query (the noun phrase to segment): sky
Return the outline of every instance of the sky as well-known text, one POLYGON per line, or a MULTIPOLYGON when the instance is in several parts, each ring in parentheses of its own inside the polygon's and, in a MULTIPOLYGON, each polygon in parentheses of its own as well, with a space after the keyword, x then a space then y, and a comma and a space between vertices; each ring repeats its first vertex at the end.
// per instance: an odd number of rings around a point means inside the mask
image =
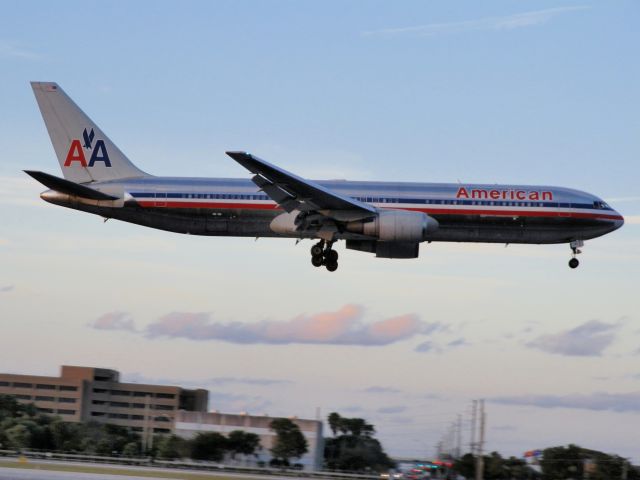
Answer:
POLYGON ((0 372, 57 375, 61 364, 115 368, 127 380, 209 388, 212 410, 314 418, 336 411, 373 422, 386 450, 393 455, 430 457, 458 414, 463 416, 464 443, 469 441, 471 401, 487 400, 487 450, 520 457, 526 450, 573 443, 639 460, 640 388, 640 187, 640 82, 638 2, 550 1, 312 1, 7 2, 0 22, 0 372), (623 229, 586 243, 579 270, 568 269, 569 246, 423 244, 419 260, 388 260, 338 247, 341 268, 333 274, 309 265, 309 241, 194 237, 156 231, 46 204, 37 197, 44 188, 21 172, 25 169, 61 173, 28 81, 56 81, 142 170, 158 175, 248 178, 248 173, 224 154, 225 150, 247 150, 307 178, 561 185, 587 191, 604 198, 627 219, 623 229))

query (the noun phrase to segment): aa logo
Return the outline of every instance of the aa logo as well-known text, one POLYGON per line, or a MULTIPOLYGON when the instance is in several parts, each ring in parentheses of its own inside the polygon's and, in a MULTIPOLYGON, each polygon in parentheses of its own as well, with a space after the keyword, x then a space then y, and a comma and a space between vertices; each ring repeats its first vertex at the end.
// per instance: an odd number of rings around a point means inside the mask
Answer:
POLYGON ((64 165, 66 167, 71 166, 73 162, 79 162, 82 167, 93 167, 96 162, 103 162, 105 167, 111 167, 111 163, 103 140, 97 140, 93 146, 92 144, 95 136, 93 128, 89 133, 85 127, 82 135, 84 142, 84 146, 79 139, 72 140, 64 165), (83 148, 87 150, 87 155, 91 149, 91 152, 88 164, 83 148))

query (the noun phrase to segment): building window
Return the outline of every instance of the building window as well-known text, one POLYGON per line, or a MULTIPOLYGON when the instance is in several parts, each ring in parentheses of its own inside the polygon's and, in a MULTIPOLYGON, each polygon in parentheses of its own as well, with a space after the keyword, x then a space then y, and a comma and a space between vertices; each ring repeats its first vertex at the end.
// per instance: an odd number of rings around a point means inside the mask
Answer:
POLYGON ((14 382, 13 384, 14 388, 33 388, 33 385, 30 383, 14 382))
POLYGON ((58 409, 57 412, 58 414, 67 415, 75 415, 76 411, 74 410, 62 409, 58 409))
POLYGON ((37 384, 36 387, 38 389, 53 390, 57 389, 55 385, 43 384, 37 384))
POLYGON ((132 420, 144 420, 144 416, 142 415, 131 415, 130 418, 132 420))
POLYGON ((70 386, 62 385, 59 387, 60 391, 76 391, 79 389, 75 386, 70 386))
POLYGON ((94 381, 109 381, 110 379, 110 377, 106 376, 100 376, 96 375, 95 377, 94 375, 94 381))
POLYGON ((171 432, 170 429, 162 428, 155 428, 153 429, 154 433, 169 433, 171 432))
POLYGON ((109 413, 108 418, 117 419, 128 419, 129 417, 128 415, 124 414, 109 413))
POLYGON ((133 403, 132 406, 134 408, 145 408, 145 404, 137 403, 133 403))
POLYGON ((129 403, 121 402, 110 402, 109 405, 115 407, 123 408, 127 408, 129 407, 129 403))
POLYGON ((157 422, 171 422, 172 420, 171 418, 164 416, 158 416, 153 419, 157 422))
POLYGON ((93 393, 104 394, 108 392, 106 389, 94 388, 93 391, 93 393))
POLYGON ((15 395, 16 398, 20 400, 30 400, 33 398, 29 395, 15 395))
POLYGON ((50 408, 37 408, 37 411, 41 413, 46 413, 53 414, 54 412, 54 410, 50 408))
POLYGON ((97 405, 104 405, 108 402, 101 400, 94 400, 93 399, 92 404, 97 405))
POLYGON ((5 387, 7 387, 11 384, 8 382, 4 381, 0 381, 0 386, 5 387))
POLYGON ((132 392, 134 393, 134 397, 142 397, 151 396, 151 393, 147 392, 141 392, 135 391, 137 392, 132 392))
POLYGON ((131 427, 131 431, 136 432, 142 432, 142 427, 131 427))
POLYGON ((51 396, 36 396, 35 399, 37 401, 55 401, 55 398, 51 396))
POLYGON ((122 390, 112 390, 111 393, 112 395, 129 396, 130 396, 131 392, 122 390))
POLYGON ((103 412, 91 412, 91 416, 96 417, 100 417, 105 416, 105 413, 103 412))
POLYGON ((175 398, 175 394, 165 393, 157 393, 156 396, 156 398, 170 399, 174 399, 175 398))
POLYGON ((154 407, 156 410, 173 411, 174 409, 174 407, 170 405, 154 405, 154 407))
POLYGON ((74 398, 59 397, 58 400, 61 403, 76 403, 76 399, 74 398))

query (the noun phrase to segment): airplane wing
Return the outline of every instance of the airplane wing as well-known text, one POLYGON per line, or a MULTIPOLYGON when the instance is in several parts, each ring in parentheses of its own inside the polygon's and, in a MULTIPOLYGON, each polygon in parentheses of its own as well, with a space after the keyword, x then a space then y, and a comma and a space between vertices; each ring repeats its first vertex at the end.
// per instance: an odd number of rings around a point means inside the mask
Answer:
POLYGON ((228 151, 227 154, 241 165, 254 174, 252 181, 284 210, 288 212, 295 210, 310 212, 316 212, 339 221, 355 221, 376 215, 376 209, 371 205, 334 192, 314 182, 302 178, 246 152, 228 151))

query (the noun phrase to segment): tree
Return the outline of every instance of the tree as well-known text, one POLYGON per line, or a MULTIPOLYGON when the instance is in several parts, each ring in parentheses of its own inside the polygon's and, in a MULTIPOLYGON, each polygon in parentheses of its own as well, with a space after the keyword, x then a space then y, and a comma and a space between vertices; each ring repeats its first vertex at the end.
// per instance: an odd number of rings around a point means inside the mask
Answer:
POLYGON ((14 396, 4 395, 0 395, 0 419, 9 418, 14 418, 19 416, 24 410, 24 406, 17 401, 14 396))
POLYGON ((7 430, 6 431, 6 436, 9 443, 11 447, 21 450, 30 446, 31 438, 31 433, 29 429, 26 425, 20 423, 15 425, 7 430))
POLYGON ((223 459, 227 446, 227 438, 216 432, 207 432, 205 433, 199 433, 191 442, 191 457, 197 460, 220 461, 223 459))
POLYGON ((340 430, 340 426, 342 418, 337 412, 333 412, 328 415, 328 421, 329 425, 334 437, 336 436, 338 431, 340 430))
POLYGON ((128 442, 124 447, 122 451, 122 455, 126 457, 138 457, 140 454, 140 444, 136 442, 128 442))
POLYGON ((179 458, 183 458, 189 456, 189 448, 186 440, 175 435, 165 435, 160 438, 156 444, 158 457, 165 459, 173 460, 179 458))
POLYGON ((325 458, 326 466, 331 469, 354 471, 362 471, 370 469, 378 471, 383 471, 395 467, 395 464, 384 451, 381 444, 377 439, 365 436, 343 435, 338 437, 325 439, 325 458))
MULTIPOLYGON (((484 480, 528 480, 539 476, 539 474, 530 468, 524 460, 514 457, 504 458, 497 452, 493 452, 488 455, 483 456, 484 460, 484 480)), ((467 478, 474 478, 475 474, 475 459, 473 455, 467 453, 454 462, 453 470, 467 478)))
POLYGON ((372 437, 375 433, 375 429, 373 425, 367 423, 364 419, 360 418, 341 418, 341 426, 344 433, 352 433, 350 434, 357 437, 361 436, 372 437))
POLYGON ((622 478, 623 469, 627 468, 627 478, 631 480, 640 478, 640 474, 636 468, 625 467, 627 460, 616 455, 610 455, 599 451, 582 448, 576 445, 571 444, 567 446, 554 447, 543 450, 543 457, 540 463, 542 468, 544 480, 549 480, 559 478, 582 478, 585 474, 585 468, 589 465, 588 476, 590 480, 608 480, 612 478, 622 478))
POLYGON ((258 435, 240 430, 235 430, 230 432, 227 438, 227 448, 231 455, 231 457, 235 459, 235 455, 239 454, 246 455, 253 455, 260 447, 260 439, 258 435))
POLYGON ((394 462, 386 455, 379 441, 373 438, 375 434, 375 427, 364 419, 343 417, 333 411, 327 419, 335 438, 325 439, 325 462, 327 467, 333 469, 361 471, 366 469, 387 470, 395 466, 394 462), (336 437, 338 431, 342 434, 336 437))
POLYGON ((272 455, 275 459, 281 460, 284 465, 289 465, 289 458, 298 458, 305 454, 308 450, 308 444, 302 433, 297 425, 289 419, 283 418, 272 420, 270 427, 276 434, 276 439, 274 445, 270 450, 272 455))

